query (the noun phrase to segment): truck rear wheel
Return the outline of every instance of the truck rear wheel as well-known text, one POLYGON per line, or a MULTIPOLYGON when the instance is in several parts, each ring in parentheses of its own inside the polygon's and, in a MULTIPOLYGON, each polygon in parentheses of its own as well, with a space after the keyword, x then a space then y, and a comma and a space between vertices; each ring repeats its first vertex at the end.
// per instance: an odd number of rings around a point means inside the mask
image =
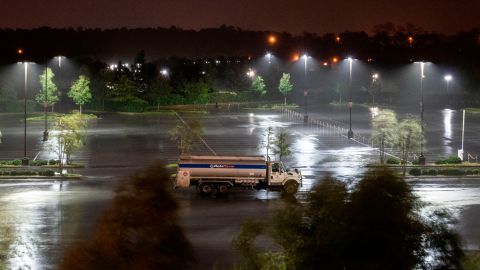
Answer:
POLYGON ((284 193, 291 195, 295 194, 298 190, 298 183, 297 183, 294 181, 290 181, 286 182, 283 189, 284 193))
POLYGON ((208 194, 212 193, 212 186, 209 184, 201 184, 199 188, 200 188, 200 192, 203 194, 208 194))
POLYGON ((218 192, 221 194, 227 194, 230 190, 230 188, 228 184, 220 184, 218 187, 218 192))

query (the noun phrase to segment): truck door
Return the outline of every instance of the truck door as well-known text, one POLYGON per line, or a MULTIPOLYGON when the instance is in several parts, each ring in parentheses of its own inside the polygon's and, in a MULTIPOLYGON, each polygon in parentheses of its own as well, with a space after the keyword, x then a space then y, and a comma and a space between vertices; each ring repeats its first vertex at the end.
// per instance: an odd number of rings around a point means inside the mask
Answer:
POLYGON ((271 167, 272 173, 270 177, 270 183, 273 184, 281 184, 283 181, 284 180, 283 169, 280 163, 276 162, 274 164, 273 162, 271 167))

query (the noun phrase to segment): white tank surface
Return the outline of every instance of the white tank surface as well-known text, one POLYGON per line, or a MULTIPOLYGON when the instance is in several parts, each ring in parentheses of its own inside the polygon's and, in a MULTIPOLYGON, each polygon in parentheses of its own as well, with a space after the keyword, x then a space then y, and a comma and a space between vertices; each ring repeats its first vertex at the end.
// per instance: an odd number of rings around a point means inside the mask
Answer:
POLYGON ((190 178, 200 178, 204 177, 211 178, 217 177, 222 178, 234 177, 257 178, 261 178, 265 179, 266 175, 266 162, 264 156, 188 156, 180 156, 178 172, 188 171, 190 178))

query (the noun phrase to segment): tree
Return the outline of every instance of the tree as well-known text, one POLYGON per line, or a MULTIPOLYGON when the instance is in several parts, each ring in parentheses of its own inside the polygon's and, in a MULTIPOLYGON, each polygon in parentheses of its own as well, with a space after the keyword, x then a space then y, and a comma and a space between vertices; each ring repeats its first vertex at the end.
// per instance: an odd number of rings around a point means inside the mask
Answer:
POLYGON ((290 137, 288 133, 285 129, 280 129, 276 135, 276 137, 274 141, 273 140, 274 148, 274 153, 279 156, 279 160, 281 161, 283 157, 288 157, 291 153, 291 146, 290 137))
POLYGON ((181 154, 190 154, 193 149, 195 143, 202 135, 203 131, 200 122, 196 120, 193 120, 189 122, 178 121, 175 127, 169 131, 170 137, 171 140, 177 143, 179 150, 181 154))
POLYGON ((394 269, 460 269, 463 256, 458 235, 447 224, 453 220, 445 211, 436 211, 425 218, 420 215, 422 205, 419 198, 414 195, 410 186, 393 172, 385 168, 369 170, 350 193, 345 183, 329 176, 319 182, 308 196, 305 204, 290 202, 274 214, 273 218, 267 223, 248 221, 234 241, 234 245, 245 258, 237 269, 394 269), (265 252, 253 246, 255 238, 262 234, 269 236, 282 248, 277 252, 265 252), (265 268, 272 259, 278 259, 277 268, 265 268), (260 260, 266 257, 270 260, 260 260))
POLYGON ((68 96, 72 98, 73 100, 79 107, 80 114, 82 114, 82 105, 83 105, 91 100, 92 96, 90 90, 90 79, 83 75, 80 75, 79 77, 73 84, 70 91, 68 92, 68 96))
POLYGON ((63 173, 63 168, 64 164, 71 164, 71 156, 73 152, 77 150, 84 145, 84 136, 86 125, 86 121, 78 114, 71 114, 73 115, 68 115, 57 117, 54 128, 55 132, 52 138, 50 145, 50 149, 56 153, 59 160, 59 164, 60 172, 63 173))
POLYGON ((114 101, 121 102, 126 102, 140 100, 137 96, 137 90, 134 82, 126 75, 121 75, 118 81, 114 82, 112 86, 109 88, 109 92, 108 94, 114 101))
POLYGON ((389 110, 381 110, 377 116, 372 119, 372 125, 373 131, 372 138, 374 142, 379 145, 380 159, 380 163, 384 165, 385 155, 385 145, 389 144, 393 145, 397 138, 397 130, 398 123, 396 115, 393 111, 389 110))
POLYGON ((410 153, 414 153, 418 151, 421 145, 425 143, 425 139, 421 127, 420 122, 418 119, 411 116, 408 116, 400 122, 396 131, 397 135, 397 139, 396 144, 399 148, 401 152, 401 158, 403 170, 403 175, 407 174, 406 173, 406 167, 408 160, 408 156, 410 153))
POLYGON ((155 164, 145 170, 137 173, 131 177, 118 188, 110 207, 103 212, 94 231, 93 236, 84 241, 76 243, 66 251, 63 260, 59 266, 59 270, 84 270, 123 269, 127 270, 142 269, 190 269, 194 261, 192 248, 179 223, 178 210, 179 206, 171 192, 171 183, 169 179, 169 175, 162 164, 155 164))
POLYGON ((268 127, 265 134, 263 135, 264 139, 263 139, 259 148, 261 150, 265 149, 266 153, 266 156, 267 160, 270 160, 270 151, 272 147, 271 144, 272 144, 273 134, 273 129, 272 127, 268 127))
POLYGON ((148 95, 148 99, 152 102, 157 106, 157 111, 161 110, 160 109, 160 105, 162 102, 166 102, 168 98, 171 94, 173 90, 166 80, 155 80, 149 88, 148 95))
POLYGON ((38 102, 36 103, 43 105, 45 110, 51 105, 53 112, 53 107, 59 100, 57 89, 57 87, 53 81, 54 75, 53 71, 48 67, 39 77, 39 81, 41 88, 39 92, 34 99, 38 102))
POLYGON ((286 106, 286 98, 287 94, 291 92, 293 90, 293 86, 290 81, 290 74, 288 73, 283 73, 283 74, 279 82, 279 86, 278 88, 280 92, 284 97, 284 103, 286 106))
POLYGON ((335 93, 339 95, 339 102, 341 105, 342 101, 342 98, 345 94, 347 90, 347 86, 346 84, 341 82, 337 82, 335 89, 335 93))
POLYGON ((260 96, 264 96, 266 93, 266 86, 262 77, 260 76, 256 76, 252 83, 251 88, 252 91, 260 95, 260 96))
POLYGON ((374 79, 368 87, 362 87, 362 90, 368 93, 372 98, 372 106, 376 105, 375 104, 375 96, 379 95, 382 91, 382 88, 380 82, 379 83, 378 79, 374 79))
POLYGON ((210 85, 203 81, 204 80, 198 80, 200 81, 192 82, 185 82, 182 88, 182 91, 187 99, 192 102, 196 104, 205 104, 209 102, 211 89, 210 85))
POLYGON ((0 80, 0 102, 3 101, 11 101, 16 99, 16 92, 14 87, 11 81, 4 80, 0 80))

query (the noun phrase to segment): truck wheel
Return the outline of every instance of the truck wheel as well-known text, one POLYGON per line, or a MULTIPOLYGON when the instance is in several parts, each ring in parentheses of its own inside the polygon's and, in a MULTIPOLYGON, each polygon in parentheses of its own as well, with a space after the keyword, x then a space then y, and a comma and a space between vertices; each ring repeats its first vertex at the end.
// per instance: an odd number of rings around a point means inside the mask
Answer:
POLYGON ((284 186, 284 193, 291 195, 295 194, 297 192, 298 188, 298 183, 297 183, 293 181, 288 181, 284 186))
POLYGON ((229 184, 220 184, 218 187, 218 192, 221 194, 226 194, 228 193, 230 189, 228 185, 229 184))
POLYGON ((210 194, 212 191, 212 186, 209 184, 204 184, 200 185, 200 192, 203 194, 210 194))

